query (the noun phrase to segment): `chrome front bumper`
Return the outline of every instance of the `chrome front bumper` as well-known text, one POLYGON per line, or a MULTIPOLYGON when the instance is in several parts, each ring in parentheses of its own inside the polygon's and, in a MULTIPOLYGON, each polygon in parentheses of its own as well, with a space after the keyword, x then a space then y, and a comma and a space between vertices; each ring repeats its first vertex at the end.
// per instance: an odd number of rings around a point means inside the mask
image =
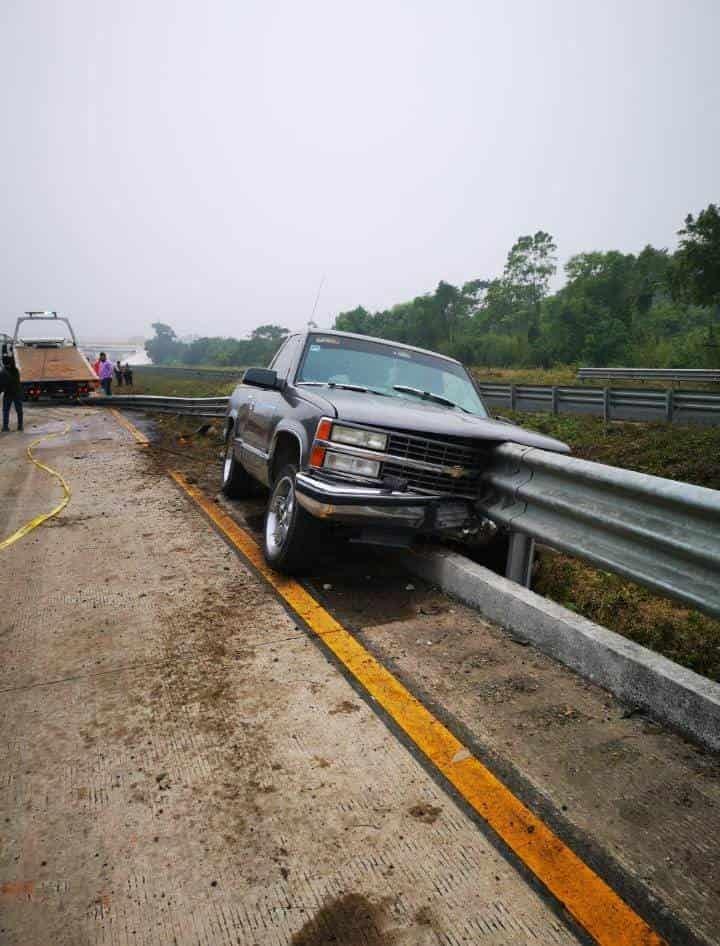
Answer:
POLYGON ((468 528, 477 528, 480 521, 470 500, 437 495, 427 495, 410 491, 396 492, 373 487, 331 482, 299 472, 296 477, 296 493, 299 504, 315 517, 325 520, 364 527, 383 527, 428 533, 458 532, 468 528))

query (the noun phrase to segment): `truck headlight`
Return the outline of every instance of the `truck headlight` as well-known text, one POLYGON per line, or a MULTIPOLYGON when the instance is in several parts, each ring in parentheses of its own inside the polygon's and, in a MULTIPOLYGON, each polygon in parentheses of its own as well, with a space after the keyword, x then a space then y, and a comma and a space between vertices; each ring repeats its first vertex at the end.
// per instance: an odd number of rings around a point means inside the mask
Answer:
POLYGON ((380 467, 380 462, 338 453, 328 451, 325 456, 323 467, 329 469, 339 472, 374 478, 379 475, 380 467))
POLYGON ((384 451, 387 445, 387 435, 373 430, 366 430, 335 424, 333 425, 330 439, 335 442, 369 449, 373 450, 384 451))

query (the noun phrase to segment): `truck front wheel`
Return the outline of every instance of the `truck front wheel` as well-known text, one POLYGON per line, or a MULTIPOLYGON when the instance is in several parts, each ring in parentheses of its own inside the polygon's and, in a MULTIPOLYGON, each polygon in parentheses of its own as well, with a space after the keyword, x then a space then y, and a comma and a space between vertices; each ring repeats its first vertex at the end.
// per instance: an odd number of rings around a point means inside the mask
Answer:
POLYGON ((286 574, 296 574, 308 568, 313 562, 319 549, 321 524, 298 503, 295 485, 296 467, 291 464, 282 469, 273 486, 266 513, 263 534, 263 549, 266 560, 273 568, 286 574))

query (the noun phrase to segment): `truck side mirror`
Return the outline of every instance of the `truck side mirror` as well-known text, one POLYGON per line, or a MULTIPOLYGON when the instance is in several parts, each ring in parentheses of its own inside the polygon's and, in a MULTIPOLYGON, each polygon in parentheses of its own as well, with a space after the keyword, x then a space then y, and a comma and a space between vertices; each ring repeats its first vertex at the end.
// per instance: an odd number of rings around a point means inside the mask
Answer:
POLYGON ((242 381, 245 384, 266 389, 279 389, 281 382, 279 382, 276 371, 270 369, 258 367, 250 367, 245 370, 242 381))

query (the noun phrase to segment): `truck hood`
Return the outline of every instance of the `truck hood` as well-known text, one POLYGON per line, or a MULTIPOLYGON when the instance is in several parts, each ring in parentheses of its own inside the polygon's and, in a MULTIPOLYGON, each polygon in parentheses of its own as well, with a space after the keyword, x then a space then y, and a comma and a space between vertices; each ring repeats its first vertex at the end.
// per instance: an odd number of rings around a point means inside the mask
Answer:
MULTIPOLYGON (((508 442, 560 453, 570 453, 570 448, 561 441, 503 421, 471 415, 455 409, 425 401, 374 395, 335 388, 331 390, 312 390, 311 399, 319 405, 327 404, 326 413, 338 419, 374 427, 379 427, 419 434, 423 433, 471 438, 497 443, 508 442)), ((311 392, 306 388, 302 389, 304 398, 311 392)))

